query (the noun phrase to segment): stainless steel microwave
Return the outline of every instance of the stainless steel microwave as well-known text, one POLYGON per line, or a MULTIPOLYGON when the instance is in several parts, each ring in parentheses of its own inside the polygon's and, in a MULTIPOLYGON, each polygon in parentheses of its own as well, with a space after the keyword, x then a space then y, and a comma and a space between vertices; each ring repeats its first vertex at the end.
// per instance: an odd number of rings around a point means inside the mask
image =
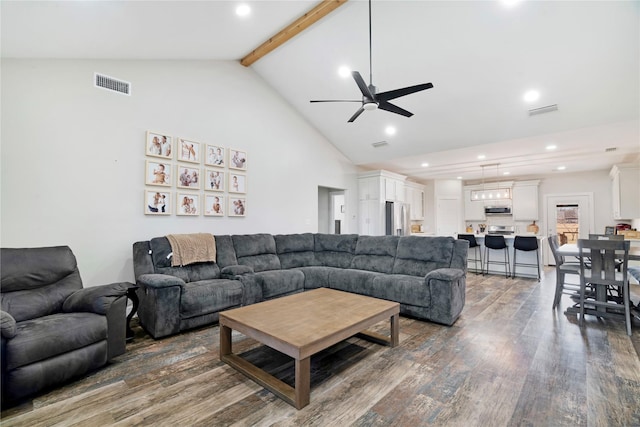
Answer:
POLYGON ((506 206, 494 207, 487 206, 486 208, 485 206, 485 215, 511 215, 511 207, 506 206))

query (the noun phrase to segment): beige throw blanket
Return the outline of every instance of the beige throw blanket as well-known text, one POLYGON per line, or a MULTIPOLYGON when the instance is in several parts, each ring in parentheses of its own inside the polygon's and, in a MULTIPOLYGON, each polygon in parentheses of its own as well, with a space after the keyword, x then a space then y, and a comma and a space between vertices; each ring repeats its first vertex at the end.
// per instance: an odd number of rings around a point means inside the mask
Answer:
POLYGON ((212 234, 204 233, 196 233, 194 234, 171 234, 166 236, 171 246, 173 254, 171 266, 182 266, 200 262, 216 262, 216 248, 215 239, 212 234))

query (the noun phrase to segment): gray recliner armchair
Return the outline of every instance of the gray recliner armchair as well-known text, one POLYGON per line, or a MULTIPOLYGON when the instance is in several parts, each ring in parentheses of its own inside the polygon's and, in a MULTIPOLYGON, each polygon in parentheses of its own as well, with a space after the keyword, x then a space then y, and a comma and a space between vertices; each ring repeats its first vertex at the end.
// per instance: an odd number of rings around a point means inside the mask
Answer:
POLYGON ((83 288, 75 257, 70 248, 66 246, 14 249, 10 248, 0 248, 1 278, 0 289, 1 305, 0 309, 2 404, 3 408, 21 399, 99 368, 115 357, 125 352, 127 317, 126 319, 127 291, 136 285, 128 283, 117 283, 95 287, 83 288))

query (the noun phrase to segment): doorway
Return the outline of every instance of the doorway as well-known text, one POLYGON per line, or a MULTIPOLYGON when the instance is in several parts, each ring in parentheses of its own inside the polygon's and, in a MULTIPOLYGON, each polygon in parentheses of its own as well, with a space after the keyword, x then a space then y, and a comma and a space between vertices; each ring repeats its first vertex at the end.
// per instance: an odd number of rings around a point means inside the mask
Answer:
MULTIPOLYGON (((595 228, 594 223, 593 193, 575 193, 577 194, 555 195, 545 195, 545 223, 547 231, 547 236, 557 234, 559 237, 559 244, 574 243, 581 238, 588 238, 589 233, 595 228)), ((547 243, 545 246, 545 258, 550 266, 556 264, 547 243)))
POLYGON ((318 186, 318 232, 328 234, 340 234, 345 232, 346 204, 345 190, 318 186))

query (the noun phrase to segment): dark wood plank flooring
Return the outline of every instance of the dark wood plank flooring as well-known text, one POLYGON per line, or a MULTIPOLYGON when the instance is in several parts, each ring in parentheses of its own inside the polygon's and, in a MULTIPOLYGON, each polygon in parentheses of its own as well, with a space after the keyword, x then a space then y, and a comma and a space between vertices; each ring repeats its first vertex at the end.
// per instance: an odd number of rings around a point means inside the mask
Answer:
MULTIPOLYGON (((640 322, 635 320, 633 337, 627 337, 623 322, 588 317, 584 328, 579 327, 576 317, 563 312, 573 302, 565 295, 560 310, 551 310, 556 275, 548 267, 544 281, 469 274, 465 310, 452 328, 401 316, 399 346, 393 349, 352 337, 312 358, 311 404, 298 411, 218 360, 219 327, 213 326, 154 341, 135 323, 136 339, 127 346, 127 353, 105 368, 68 385, 43 394, 1 413, 1 426, 103 426, 107 425, 202 426, 299 426, 303 425, 332 426, 640 426, 640 322)), ((243 351, 245 357, 285 381, 293 384, 293 360, 234 332, 234 352, 243 351)), ((640 286, 632 286, 632 300, 640 301, 640 286)), ((375 327, 383 334, 389 323, 384 321, 375 327)))

